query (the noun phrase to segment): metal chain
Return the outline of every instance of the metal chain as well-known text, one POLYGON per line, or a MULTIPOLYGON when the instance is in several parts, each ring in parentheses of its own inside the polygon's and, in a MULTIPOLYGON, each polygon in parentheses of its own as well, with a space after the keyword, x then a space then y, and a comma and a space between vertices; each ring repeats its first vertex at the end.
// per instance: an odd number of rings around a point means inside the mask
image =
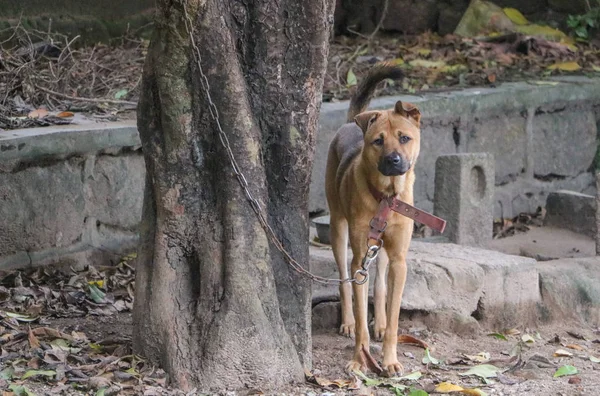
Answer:
POLYGON ((265 214, 258 201, 251 193, 247 180, 241 170, 236 160, 227 136, 220 123, 218 110, 212 99, 210 92, 210 86, 207 78, 203 71, 200 51, 195 41, 192 21, 187 10, 187 0, 182 0, 186 30, 189 35, 195 58, 200 76, 201 85, 208 102, 210 114, 216 125, 220 141, 227 154, 235 175, 250 205, 257 216, 260 223, 269 238, 276 248, 284 257, 288 263, 294 270, 316 282, 326 284, 335 284, 353 282, 359 284, 363 284, 367 282, 369 277, 367 271, 369 266, 376 258, 381 245, 375 245, 370 247, 362 262, 362 269, 356 271, 352 278, 339 279, 327 278, 315 275, 300 265, 287 251, 276 235, 274 231, 268 223, 265 214), (355 276, 360 275, 364 278, 359 281, 355 276))

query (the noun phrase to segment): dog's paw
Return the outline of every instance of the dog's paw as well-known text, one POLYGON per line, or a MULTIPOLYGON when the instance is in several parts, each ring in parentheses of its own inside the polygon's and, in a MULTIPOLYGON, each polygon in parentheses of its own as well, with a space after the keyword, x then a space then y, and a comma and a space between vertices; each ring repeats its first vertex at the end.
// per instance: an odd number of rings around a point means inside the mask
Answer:
POLYGON ((397 361, 389 363, 386 364, 384 361, 383 367, 383 371, 382 375, 389 377, 393 377, 402 374, 404 369, 402 365, 397 361))
POLYGON ((374 329, 374 339, 377 341, 383 341, 384 336, 386 328, 384 327, 386 326, 380 327, 378 327, 377 324, 375 324, 374 329))
POLYGON ((346 368, 345 368, 347 373, 351 374, 356 371, 366 372, 365 371, 365 365, 360 361, 354 359, 347 363, 346 368))
POLYGON ((343 323, 340 327, 339 333, 347 337, 354 338, 355 334, 355 324, 354 322, 349 324, 345 324, 343 323))

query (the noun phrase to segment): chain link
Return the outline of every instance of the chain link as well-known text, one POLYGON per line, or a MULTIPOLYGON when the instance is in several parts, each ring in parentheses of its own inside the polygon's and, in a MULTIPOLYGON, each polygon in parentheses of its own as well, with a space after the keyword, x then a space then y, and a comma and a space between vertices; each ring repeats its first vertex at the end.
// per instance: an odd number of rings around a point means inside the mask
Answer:
POLYGON ((251 207, 255 213, 262 227, 273 244, 276 248, 284 257, 288 263, 294 270, 315 282, 326 284, 335 284, 353 282, 359 284, 363 284, 367 282, 369 278, 368 269, 369 265, 376 259, 379 250, 381 246, 375 245, 369 248, 362 262, 362 269, 355 272, 354 277, 342 279, 325 278, 313 274, 302 266, 291 256, 277 237, 274 231, 268 223, 264 212, 260 205, 259 201, 253 196, 249 188, 249 185, 236 160, 234 155, 228 138, 221 125, 218 110, 212 99, 210 92, 210 87, 207 76, 203 73, 201 53, 195 41, 192 21, 187 9, 187 0, 182 0, 186 30, 189 36, 194 55, 200 76, 201 85, 208 102, 209 111, 212 118, 216 125, 220 141, 227 154, 235 175, 251 207), (356 275, 360 275, 364 278, 358 280, 356 275))

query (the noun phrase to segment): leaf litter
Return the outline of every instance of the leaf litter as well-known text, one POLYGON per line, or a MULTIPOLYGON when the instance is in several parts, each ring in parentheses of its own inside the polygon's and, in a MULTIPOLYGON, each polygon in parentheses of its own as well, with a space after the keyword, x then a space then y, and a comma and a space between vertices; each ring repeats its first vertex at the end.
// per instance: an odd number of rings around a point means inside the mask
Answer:
POLYGON ((49 321, 67 318, 72 321, 76 318, 111 317, 117 314, 130 312, 132 308, 134 285, 133 254, 125 257, 115 266, 96 268, 91 266, 81 271, 44 267, 32 270, 0 272, 0 368, 0 390, 5 389, 4 395, 74 394, 88 393, 110 395, 119 394, 128 395, 177 395, 185 393, 167 388, 165 372, 132 353, 130 337, 121 335, 112 338, 94 339, 93 335, 78 331, 63 331, 47 326, 49 321))
MULTIPOLYGON (((166 386, 166 373, 132 353, 130 336, 125 332, 99 336, 88 327, 82 330, 74 319, 95 323, 96 318, 109 318, 130 312, 133 300, 134 256, 127 256, 115 267, 89 267, 84 270, 44 268, 0 273, 0 389, 13 394, 134 394, 163 395, 182 394, 166 386), (50 324, 58 321, 74 324, 64 328, 54 328, 50 324)), ((436 334, 424 328, 407 331, 424 335, 424 340, 405 334, 398 335, 399 352, 412 351, 413 360, 399 353, 405 367, 405 374, 390 378, 381 377, 381 350, 363 351, 369 368, 365 373, 350 375, 338 370, 336 375, 316 369, 306 374, 307 386, 317 387, 324 394, 365 390, 379 394, 420 395, 446 391, 456 394, 478 395, 493 394, 498 387, 518 387, 525 383, 535 383, 531 375, 541 378, 560 380, 562 376, 575 379, 565 385, 586 386, 588 368, 584 365, 598 366, 600 350, 592 337, 580 336, 577 344, 563 343, 554 328, 550 333, 553 337, 545 338, 537 331, 512 329, 500 331, 503 339, 478 335, 479 348, 459 337, 436 334), (571 356, 552 356, 557 349, 555 339, 571 356), (568 348, 576 345, 582 348, 568 348)), ((343 367, 348 354, 346 349, 338 359, 331 349, 332 344, 347 342, 344 338, 332 335, 327 342, 326 359, 335 358, 334 366, 343 367)), ((324 356, 316 348, 314 366, 318 367, 324 356)))

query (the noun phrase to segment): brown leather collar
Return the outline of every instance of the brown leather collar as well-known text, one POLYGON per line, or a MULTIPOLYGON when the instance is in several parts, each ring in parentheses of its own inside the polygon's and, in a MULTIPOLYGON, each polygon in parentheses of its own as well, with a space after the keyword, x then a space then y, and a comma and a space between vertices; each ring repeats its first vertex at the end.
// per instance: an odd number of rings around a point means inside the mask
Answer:
POLYGON ((418 209, 402 201, 395 197, 389 197, 376 189, 369 183, 369 189, 374 198, 379 202, 379 208, 377 214, 371 219, 370 226, 369 239, 379 241, 387 225, 387 220, 390 210, 394 211, 413 220, 425 225, 441 233, 445 230, 446 221, 425 211, 418 209))

